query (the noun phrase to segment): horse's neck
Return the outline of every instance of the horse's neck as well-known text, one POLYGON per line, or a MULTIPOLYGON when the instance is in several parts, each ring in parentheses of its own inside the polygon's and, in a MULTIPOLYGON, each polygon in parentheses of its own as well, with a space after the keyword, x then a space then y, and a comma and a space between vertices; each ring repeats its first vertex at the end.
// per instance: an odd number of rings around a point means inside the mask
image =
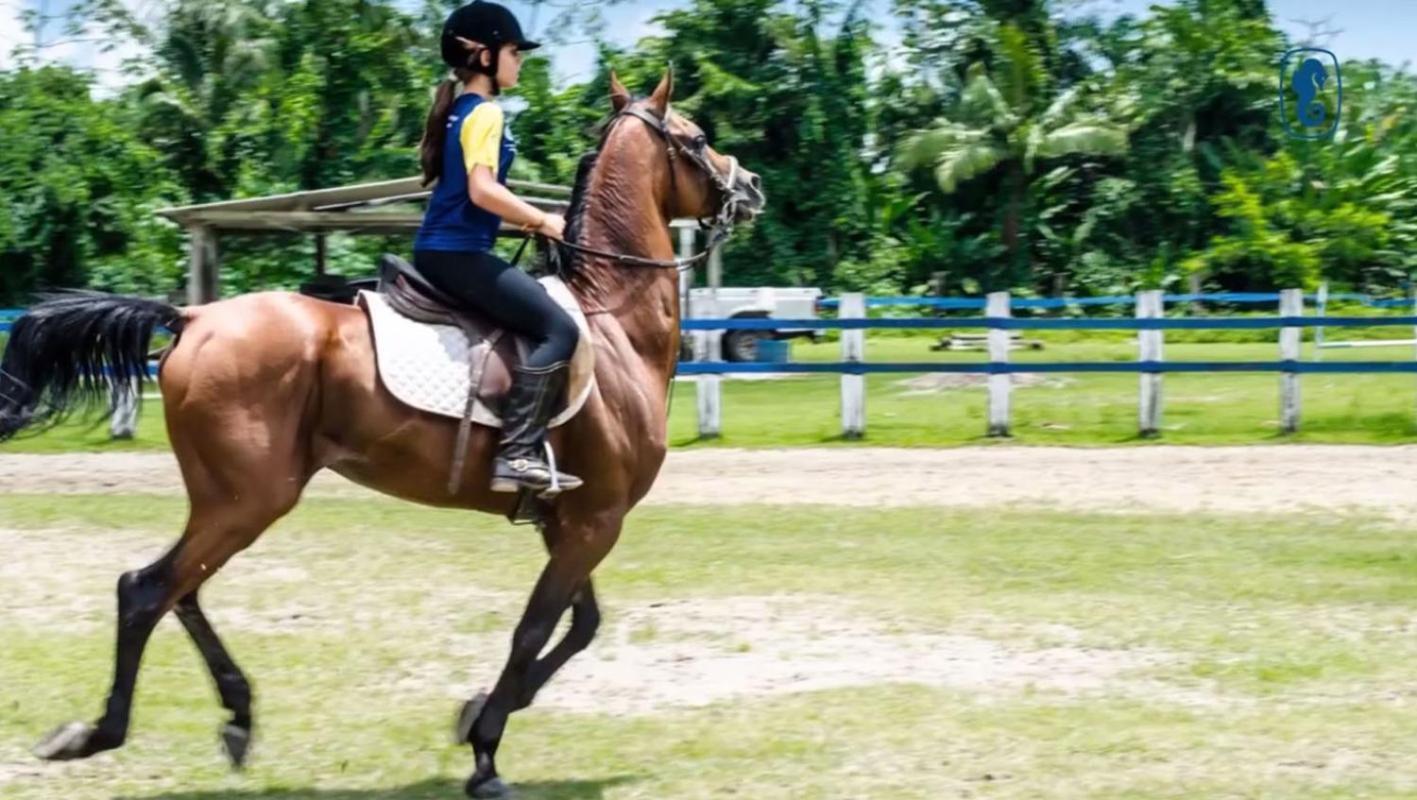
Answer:
MULTIPOLYGON (((579 264, 568 284, 586 309, 613 317, 634 350, 649 365, 671 371, 678 354, 675 334, 679 324, 678 272, 674 269, 623 265, 602 257, 581 253, 579 264)), ((654 196, 650 186, 612 188, 594 181, 588 189, 587 207, 577 242, 602 251, 665 260, 674 258, 667 221, 659 207, 648 200, 654 196)))

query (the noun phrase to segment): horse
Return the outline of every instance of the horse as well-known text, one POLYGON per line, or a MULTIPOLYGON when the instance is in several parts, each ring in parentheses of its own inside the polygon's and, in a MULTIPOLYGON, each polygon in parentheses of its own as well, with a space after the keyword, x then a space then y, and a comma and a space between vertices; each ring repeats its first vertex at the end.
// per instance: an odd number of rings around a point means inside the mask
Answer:
MULTIPOLYGON (((145 374, 151 338, 159 327, 172 331, 174 340, 160 353, 158 374, 167 429, 191 507, 180 539, 153 564, 121 575, 117 588, 118 625, 114 675, 105 710, 96 723, 72 722, 53 731, 34 751, 47 760, 81 759, 122 746, 129 731, 131 702, 142 653, 156 623, 171 609, 196 644, 231 715, 220 734, 234 768, 243 765, 253 728, 250 685, 204 614, 198 598, 202 584, 297 504, 309 479, 326 468, 370 489, 416 503, 509 516, 518 498, 488 488, 497 430, 475 424, 464 460, 453 462, 458 422, 403 405, 380 384, 369 319, 359 307, 290 293, 262 292, 185 308, 145 299, 86 291, 53 295, 15 322, 0 368, 0 441, 105 400, 111 381, 121 385, 145 374), (455 492, 446 480, 449 462, 463 466, 455 492)), ((464 789, 471 797, 501 797, 510 792, 495 763, 509 715, 531 705, 538 692, 566 662, 591 643, 601 619, 591 575, 616 543, 626 516, 649 491, 666 456, 669 393, 680 350, 678 277, 668 223, 681 217, 716 218, 726 227, 755 218, 765 204, 760 177, 711 147, 699 126, 671 110, 673 74, 667 70, 651 96, 637 99, 611 75, 611 108, 597 148, 581 159, 563 241, 549 244, 560 257, 562 278, 585 311, 595 353, 595 389, 576 416, 549 434, 561 464, 588 479, 583 487, 546 501, 538 526, 548 557, 512 636, 509 655, 494 686, 462 706, 458 736, 472 747, 476 766, 464 789), (542 655, 567 610, 572 621, 562 639, 542 655)))

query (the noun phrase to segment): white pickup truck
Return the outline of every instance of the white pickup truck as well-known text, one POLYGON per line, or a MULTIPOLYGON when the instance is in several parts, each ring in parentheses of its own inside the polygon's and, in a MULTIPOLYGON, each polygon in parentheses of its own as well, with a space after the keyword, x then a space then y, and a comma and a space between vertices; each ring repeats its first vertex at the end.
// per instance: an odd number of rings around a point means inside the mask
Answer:
MULTIPOLYGON (((722 287, 717 289, 705 288, 690 288, 684 313, 685 318, 762 318, 809 319, 817 316, 822 292, 819 288, 781 287, 722 287)), ((722 355, 725 361, 741 362, 755 360, 758 340, 762 338, 779 339, 809 337, 816 341, 825 333, 824 329, 809 330, 794 329, 782 331, 763 330, 725 331, 722 340, 722 355)), ((693 360, 692 337, 685 336, 683 360, 693 360)))

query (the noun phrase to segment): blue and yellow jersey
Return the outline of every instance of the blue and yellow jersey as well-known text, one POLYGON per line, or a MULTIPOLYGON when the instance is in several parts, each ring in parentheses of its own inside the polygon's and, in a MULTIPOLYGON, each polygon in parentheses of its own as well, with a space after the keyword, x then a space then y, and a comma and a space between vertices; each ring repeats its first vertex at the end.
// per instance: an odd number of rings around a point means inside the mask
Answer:
POLYGON ((475 93, 466 93, 455 99, 449 118, 444 148, 442 174, 434 189, 415 241, 415 249, 463 252, 489 251, 493 246, 502 221, 500 217, 473 204, 468 194, 469 174, 475 165, 484 165, 494 170, 499 183, 504 184, 516 153, 515 141, 504 125, 502 108, 475 93))

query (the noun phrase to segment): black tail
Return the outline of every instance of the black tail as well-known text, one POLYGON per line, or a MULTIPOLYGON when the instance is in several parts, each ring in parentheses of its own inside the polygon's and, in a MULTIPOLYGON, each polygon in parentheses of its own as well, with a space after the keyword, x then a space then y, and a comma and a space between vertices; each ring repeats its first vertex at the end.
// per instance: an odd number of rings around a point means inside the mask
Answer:
POLYGON ((146 377, 148 349, 156 327, 162 326, 178 334, 184 318, 176 307, 156 301, 87 291, 75 291, 47 296, 14 322, 0 365, 0 443, 25 429, 55 424, 77 408, 107 406, 109 385, 131 386, 134 380, 146 377))

